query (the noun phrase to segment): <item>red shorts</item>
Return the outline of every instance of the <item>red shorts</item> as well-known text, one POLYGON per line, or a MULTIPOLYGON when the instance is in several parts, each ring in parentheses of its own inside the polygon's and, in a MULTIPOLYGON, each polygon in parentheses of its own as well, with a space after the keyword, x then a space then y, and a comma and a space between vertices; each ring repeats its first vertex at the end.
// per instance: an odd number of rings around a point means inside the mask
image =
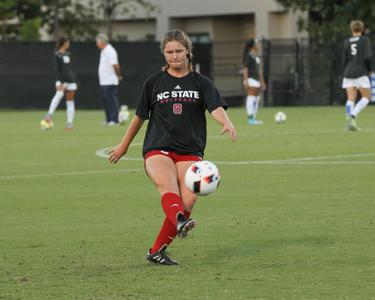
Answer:
POLYGON ((172 159, 174 163, 180 162, 183 161, 202 161, 202 157, 201 157, 194 155, 179 154, 175 152, 170 151, 158 150, 152 150, 148 152, 147 152, 144 157, 144 161, 148 160, 146 159, 148 158, 155 155, 163 155, 168 157, 172 159))

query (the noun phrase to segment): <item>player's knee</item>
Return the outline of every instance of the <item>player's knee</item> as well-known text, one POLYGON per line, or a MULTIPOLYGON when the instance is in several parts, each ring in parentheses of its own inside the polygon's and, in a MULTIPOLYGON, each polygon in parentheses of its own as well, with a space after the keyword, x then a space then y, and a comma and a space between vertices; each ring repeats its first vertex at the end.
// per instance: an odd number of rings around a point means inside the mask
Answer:
POLYGON ((162 182, 155 182, 155 184, 157 188, 161 195, 165 194, 166 193, 172 193, 179 194, 179 191, 176 185, 172 184, 173 183, 164 182, 160 181, 162 182))

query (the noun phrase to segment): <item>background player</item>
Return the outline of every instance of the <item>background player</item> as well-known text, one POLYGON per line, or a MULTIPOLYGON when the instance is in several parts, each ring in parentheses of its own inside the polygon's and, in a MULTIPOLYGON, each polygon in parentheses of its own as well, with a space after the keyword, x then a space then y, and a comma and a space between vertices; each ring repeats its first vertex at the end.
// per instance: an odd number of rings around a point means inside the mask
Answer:
POLYGON ((54 96, 51 101, 48 112, 44 120, 48 123, 52 123, 52 117, 59 104, 65 93, 66 93, 66 100, 67 122, 65 130, 73 130, 73 125, 75 110, 75 104, 74 99, 77 88, 76 80, 71 64, 70 52, 68 52, 70 46, 70 42, 66 37, 61 37, 57 40, 54 56, 54 60, 56 80, 55 87, 56 85, 56 92, 54 96))
POLYGON ((158 236, 146 257, 149 262, 157 264, 172 265, 178 264, 165 253, 167 247, 177 235, 185 237, 188 231, 194 227, 195 221, 189 218, 197 198, 195 194, 189 191, 184 183, 184 176, 187 169, 196 161, 202 160, 206 143, 206 126, 205 109, 209 111, 214 119, 223 126, 222 133, 229 132, 231 140, 236 140, 236 130, 224 110, 228 107, 210 80, 194 71, 192 67, 192 43, 185 33, 179 30, 173 30, 166 33, 161 43, 161 48, 167 63, 163 70, 152 75, 146 79, 135 115, 121 143, 109 152, 109 161, 115 163, 126 153, 130 144, 140 129, 144 121, 149 119, 147 130, 143 146, 144 165, 147 174, 161 195, 161 204, 166 216, 158 236))
POLYGON ((106 121, 106 126, 113 126, 119 123, 119 114, 118 87, 119 83, 122 79, 120 67, 118 59, 118 55, 116 51, 113 46, 109 43, 109 39, 106 35, 101 33, 96 38, 96 44, 100 51, 100 60, 98 70, 100 88, 101 98, 105 109, 106 121))
POLYGON ((251 39, 246 42, 243 55, 243 62, 244 66, 243 73, 243 80, 245 89, 247 93, 246 105, 246 109, 248 117, 248 125, 256 125, 264 123, 256 120, 256 116, 259 108, 260 96, 260 91, 266 89, 266 85, 260 70, 260 60, 257 55, 259 47, 257 39, 251 39))
POLYGON ((371 88, 369 77, 371 70, 371 60, 372 52, 370 40, 366 37, 362 35, 364 30, 364 22, 357 20, 350 22, 350 26, 353 36, 345 40, 344 45, 344 75, 342 87, 346 89, 347 96, 346 109, 347 121, 348 129, 352 131, 356 131, 360 130, 355 121, 355 119, 358 115, 368 104, 370 102, 371 88), (355 103, 357 97, 358 89, 362 97, 356 105, 355 103))

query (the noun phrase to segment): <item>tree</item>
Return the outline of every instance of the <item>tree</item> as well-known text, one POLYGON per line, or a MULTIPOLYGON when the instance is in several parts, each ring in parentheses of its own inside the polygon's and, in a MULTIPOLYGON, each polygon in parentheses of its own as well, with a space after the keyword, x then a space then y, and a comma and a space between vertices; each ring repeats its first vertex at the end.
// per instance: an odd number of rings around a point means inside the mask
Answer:
POLYGON ((28 38, 33 39, 39 39, 39 35, 37 26, 41 22, 38 19, 41 13, 40 6, 40 1, 36 0, 2 0, 0 3, 0 30, 2 39, 6 39, 12 36, 20 38, 21 37, 20 32, 21 28, 25 34, 25 32, 28 31, 28 38), (25 27, 22 29, 23 23, 25 23, 25 27))
POLYGON ((1 39, 5 39, 8 24, 7 23, 9 20, 15 17, 13 10, 14 4, 15 6, 15 1, 13 0, 4 0, 0 1, 0 35, 1 39))
POLYGON ((359 19, 365 22, 368 31, 375 26, 375 2, 371 0, 287 0, 276 0, 280 3, 287 9, 292 9, 296 11, 308 12, 308 19, 302 17, 299 19, 298 24, 300 30, 307 30, 312 38, 318 38, 322 40, 341 40, 343 36, 350 34, 349 25, 350 21, 354 19, 359 19))
POLYGON ((146 9, 146 17, 152 11, 156 9, 156 6, 145 0, 100 0, 99 3, 98 8, 102 11, 102 15, 106 24, 107 32, 109 39, 113 39, 113 21, 117 14, 127 14, 131 16, 138 8, 146 9))
POLYGON ((59 35, 64 34, 75 40, 83 40, 92 39, 95 35, 97 31, 96 29, 98 24, 97 16, 97 12, 94 1, 90 1, 84 5, 80 1, 66 0, 44 0, 43 11, 42 18, 43 16, 43 24, 47 25, 47 31, 52 34, 53 34, 56 39, 59 35))
POLYGON ((21 40, 26 41, 34 41, 39 40, 39 30, 41 27, 42 21, 40 17, 35 17, 37 18, 27 20, 23 22, 19 29, 19 32, 21 40))
POLYGON ((122 15, 127 14, 131 16, 138 9, 142 9, 146 11, 146 15, 156 7, 145 0, 90 0, 86 1, 72 0, 0 0, 0 39, 6 39, 12 36, 18 39, 27 40, 39 40, 39 29, 43 27, 56 38, 62 34, 66 35, 75 40, 92 40, 97 33, 99 25, 104 21, 106 25, 108 36, 112 39, 112 27, 113 21, 118 14, 122 15), (13 20, 11 25, 9 20, 13 20))

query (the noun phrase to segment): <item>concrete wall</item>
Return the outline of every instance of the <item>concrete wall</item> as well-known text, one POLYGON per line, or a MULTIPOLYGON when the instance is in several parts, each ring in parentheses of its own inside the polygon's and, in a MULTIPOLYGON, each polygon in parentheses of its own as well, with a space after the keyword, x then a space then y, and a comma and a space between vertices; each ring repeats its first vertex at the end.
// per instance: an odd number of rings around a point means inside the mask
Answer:
MULTIPOLYGON (((207 32, 214 41, 233 40, 237 39, 244 40, 250 37, 267 38, 288 38, 305 37, 307 33, 299 33, 296 24, 298 17, 296 13, 284 11, 283 7, 273 0, 233 0, 229 1, 207 0, 191 0, 187 1, 179 0, 148 0, 157 8, 149 14, 148 17, 155 20, 155 29, 143 28, 143 34, 150 33, 155 33, 156 39, 160 39, 167 30, 178 27, 186 31, 200 33, 207 32)), ((122 15, 117 16, 118 20, 125 23, 129 20, 144 20, 145 12, 139 9, 130 16, 122 15)))
MULTIPOLYGON (((263 38, 289 38, 306 37, 307 34, 298 32, 296 23, 298 18, 298 14, 290 11, 284 11, 283 7, 274 0, 232 0, 228 1, 214 0, 146 0, 156 8, 150 12, 141 6, 131 2, 127 2, 128 13, 123 13, 121 8, 115 13, 113 27, 114 33, 114 37, 126 36, 129 41, 145 40, 147 36, 155 36, 155 40, 160 40, 165 32, 173 28, 180 28, 191 33, 208 33, 212 41, 220 41, 245 40, 252 37, 263 38)), ((83 1, 89 3, 89 0, 81 0, 83 1)))

